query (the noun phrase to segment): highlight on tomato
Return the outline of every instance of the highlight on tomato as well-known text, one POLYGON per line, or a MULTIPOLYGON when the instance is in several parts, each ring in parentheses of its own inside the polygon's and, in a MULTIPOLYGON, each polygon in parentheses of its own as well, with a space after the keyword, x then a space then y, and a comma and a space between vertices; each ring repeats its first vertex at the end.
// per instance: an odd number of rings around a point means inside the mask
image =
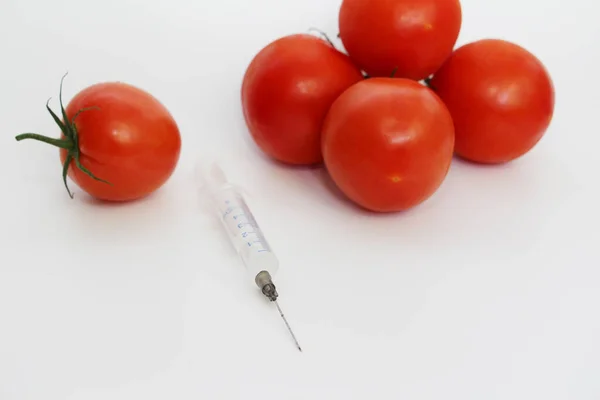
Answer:
POLYGON ((309 165, 322 163, 320 141, 322 125, 329 108, 333 102, 344 90, 364 78, 359 68, 352 63, 348 56, 336 49, 329 41, 310 34, 293 34, 275 40, 258 52, 249 65, 244 75, 241 91, 241 99, 244 117, 251 136, 262 152, 274 159, 284 163, 296 165, 309 165))
POLYGON ((181 147, 181 138, 177 124, 167 109, 154 97, 141 89, 125 83, 115 82, 100 83, 88 87, 77 93, 65 108, 62 99, 63 76, 59 93, 60 116, 53 112, 47 103, 46 108, 62 133, 58 139, 34 133, 26 133, 15 136, 18 141, 30 139, 40 141, 59 148, 59 156, 62 166, 62 178, 68 194, 73 197, 67 182, 67 175, 83 190, 96 199, 110 201, 130 201, 149 195, 158 189, 170 178, 178 163, 181 147))
POLYGON ((389 77, 395 69, 395 77, 422 80, 433 74, 451 54, 459 35, 462 23, 462 8, 459 0, 343 0, 338 14, 339 36, 350 58, 371 77, 389 77))
POLYGON ((551 77, 542 62, 530 52, 522 47, 509 41, 497 39, 483 39, 465 45, 457 49, 438 71, 428 83, 443 100, 452 114, 456 131, 456 154, 465 159, 479 163, 492 164, 509 162, 526 154, 541 140, 550 125, 554 111, 555 93, 551 77))
POLYGON ((440 98, 431 90, 418 82, 402 78, 370 78, 354 85, 343 93, 332 105, 324 125, 322 143, 325 166, 334 183, 351 201, 368 210, 378 212, 393 212, 405 210, 420 204, 434 194, 445 179, 453 159, 454 129, 450 113, 440 98))

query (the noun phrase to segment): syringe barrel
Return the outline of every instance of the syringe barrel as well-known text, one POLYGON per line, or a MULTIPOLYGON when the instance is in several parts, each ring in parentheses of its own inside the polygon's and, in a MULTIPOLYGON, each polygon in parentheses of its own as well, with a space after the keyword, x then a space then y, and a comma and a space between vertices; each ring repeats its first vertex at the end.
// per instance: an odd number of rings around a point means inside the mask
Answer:
POLYGON ((214 166, 210 173, 208 181, 210 183, 207 187, 208 193, 211 198, 214 208, 222 222, 224 227, 252 280, 262 271, 268 271, 273 277, 279 268, 278 261, 242 195, 237 188, 228 183, 223 173, 218 167, 214 166))

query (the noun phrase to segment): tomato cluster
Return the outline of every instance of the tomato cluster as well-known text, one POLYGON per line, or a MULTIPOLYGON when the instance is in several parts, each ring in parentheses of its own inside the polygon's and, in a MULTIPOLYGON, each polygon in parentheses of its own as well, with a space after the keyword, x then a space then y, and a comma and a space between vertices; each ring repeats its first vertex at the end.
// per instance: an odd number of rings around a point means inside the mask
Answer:
MULTIPOLYGON (((241 89, 242 110, 249 132, 261 151, 280 162, 296 165, 323 164, 338 188, 356 204, 373 211, 390 212, 408 209, 424 201, 434 194, 446 177, 455 154, 472 162, 492 164, 508 162, 524 155, 538 143, 551 123, 554 107, 554 88, 548 72, 535 56, 519 45, 500 39, 479 40, 454 49, 462 24, 462 12, 459 0, 343 0, 338 13, 339 35, 344 49, 340 50, 323 34, 293 34, 277 39, 260 50, 247 67, 241 89)), ((111 82, 92 85, 78 92, 65 109, 60 95, 60 114, 47 109, 60 129, 62 137, 54 138, 32 133, 18 135, 16 140, 33 139, 59 147, 63 180, 68 193, 67 176, 94 198, 112 201, 128 201, 144 197, 160 188, 173 173, 180 157, 181 139, 177 124, 167 109, 149 93, 124 83, 111 82)))
POLYGON ((241 98, 244 117, 250 134, 259 148, 270 157, 284 163, 298 165, 323 164, 337 186, 353 202, 371 211, 382 212, 401 211, 417 205, 433 195, 445 179, 454 155, 476 163, 494 164, 508 162, 520 157, 532 149, 545 133, 551 121, 554 108, 554 88, 547 70, 533 54, 519 45, 500 39, 479 40, 454 49, 463 23, 460 0, 343 0, 338 14, 339 34, 344 50, 338 50, 326 35, 294 34, 277 39, 259 51, 247 68, 241 88, 241 98))

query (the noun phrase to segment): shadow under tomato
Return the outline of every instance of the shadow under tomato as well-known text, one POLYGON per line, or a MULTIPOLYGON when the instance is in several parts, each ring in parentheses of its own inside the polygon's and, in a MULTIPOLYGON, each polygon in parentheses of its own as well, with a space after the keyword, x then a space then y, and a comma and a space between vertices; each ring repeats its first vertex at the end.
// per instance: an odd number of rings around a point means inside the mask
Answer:
POLYGON ((461 156, 457 154, 454 154, 453 159, 453 163, 469 166, 473 168, 485 169, 487 170, 494 169, 492 170, 510 169, 512 168, 522 160, 522 157, 508 162, 500 163, 482 163, 470 160, 461 156))
POLYGON ((157 198, 162 196, 161 192, 163 188, 162 187, 151 193, 136 199, 123 201, 115 201, 100 199, 92 196, 86 193, 80 189, 77 193, 74 194, 75 198, 80 197, 80 200, 86 204, 99 207, 114 207, 112 208, 121 207, 128 207, 134 204, 141 204, 154 201, 157 198))
POLYGON ((177 182, 168 182, 154 192, 136 200, 118 202, 114 201, 101 200, 91 196, 79 188, 73 187, 75 195, 74 200, 68 200, 78 203, 73 207, 77 210, 72 214, 73 232, 80 232, 82 240, 107 244, 113 240, 124 242, 137 242, 144 238, 153 239, 160 236, 169 226, 175 224, 173 211, 177 210, 179 198, 177 194, 177 182))

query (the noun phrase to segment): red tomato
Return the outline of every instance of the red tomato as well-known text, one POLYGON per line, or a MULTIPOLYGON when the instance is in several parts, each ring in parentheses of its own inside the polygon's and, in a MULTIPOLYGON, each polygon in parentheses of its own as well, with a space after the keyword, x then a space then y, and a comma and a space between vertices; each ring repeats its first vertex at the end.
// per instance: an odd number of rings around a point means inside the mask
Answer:
POLYGON ((554 107, 554 90, 550 76, 540 61, 528 51, 517 45, 503 40, 486 39, 471 43, 457 49, 431 80, 430 85, 444 101, 453 116, 456 132, 455 152, 461 157, 478 163, 501 163, 513 160, 523 155, 533 148, 543 136, 551 121, 554 107))
POLYGON ((88 87, 77 94, 63 111, 62 119, 54 114, 56 122, 61 126, 62 134, 61 139, 53 139, 43 136, 27 134, 17 136, 17 140, 36 139, 60 147, 60 159, 63 166, 63 178, 68 189, 66 178, 67 174, 82 189, 97 199, 113 201, 124 201, 137 199, 154 192, 168 180, 177 165, 180 153, 181 141, 179 130, 173 118, 165 107, 149 94, 135 87, 122 83, 102 83, 88 87))
POLYGON ((396 70, 394 77, 422 80, 434 73, 451 53, 458 37, 462 21, 462 12, 459 0, 343 0, 339 13, 339 27, 340 37, 351 59, 369 75, 374 77, 381 76, 389 77, 396 70))
POLYGON ((297 34, 281 38, 268 45, 257 54, 250 64, 245 74, 241 90, 243 113, 252 138, 261 150, 271 157, 285 163, 301 165, 317 164, 322 161, 320 139, 322 123, 332 102, 346 89, 353 84, 363 79, 361 71, 352 63, 348 57, 320 38, 306 34, 297 34))
POLYGON ((454 131, 451 115, 439 97, 428 88, 415 81, 401 78, 371 78, 355 85, 342 94, 333 104, 324 125, 323 136, 323 152, 326 167, 336 185, 354 202, 369 210, 379 212, 391 212, 404 210, 423 202, 437 190, 447 175, 453 157, 454 131))

